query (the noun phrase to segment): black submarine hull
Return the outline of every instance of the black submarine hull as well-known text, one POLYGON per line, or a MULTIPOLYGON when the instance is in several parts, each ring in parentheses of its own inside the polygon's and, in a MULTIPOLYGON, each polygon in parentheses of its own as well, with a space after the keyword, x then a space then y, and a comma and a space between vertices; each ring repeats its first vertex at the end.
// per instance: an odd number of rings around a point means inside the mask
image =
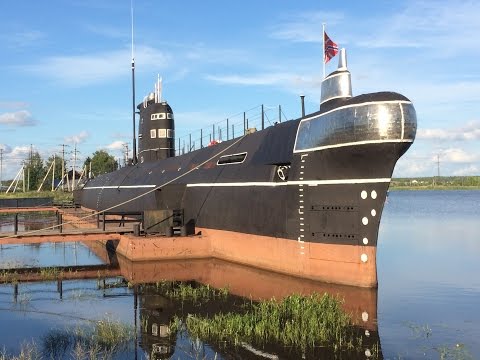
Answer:
MULTIPOLYGON (((413 142, 416 131, 416 116, 412 103, 401 95, 391 92, 362 95, 342 102, 339 106, 298 119, 289 121, 237 138, 175 157, 132 165, 90 180, 75 192, 76 201, 84 207, 99 211, 183 210, 185 222, 193 223, 197 230, 214 237, 231 237, 233 246, 231 260, 248 263, 241 258, 263 241, 272 242, 267 246, 273 246, 283 256, 303 262, 305 258, 322 262, 321 270, 311 264, 299 266, 294 275, 361 286, 376 286, 376 249, 380 220, 392 174, 397 161, 413 142), (339 275, 332 278, 336 264, 340 266, 339 275), (286 243, 294 244, 279 250, 286 243), (358 267, 369 268, 359 272, 358 267)), ((272 268, 281 272, 292 272, 275 264, 272 268)), ((260 267, 270 267, 259 260, 260 267)), ((272 257, 272 262, 283 261, 272 257)))

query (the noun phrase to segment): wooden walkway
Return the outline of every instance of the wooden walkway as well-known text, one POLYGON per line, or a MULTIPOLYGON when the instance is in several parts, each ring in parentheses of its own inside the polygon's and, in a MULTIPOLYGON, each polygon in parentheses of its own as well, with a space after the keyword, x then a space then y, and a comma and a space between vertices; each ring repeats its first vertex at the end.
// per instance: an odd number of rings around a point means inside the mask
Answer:
POLYGON ((91 216, 91 212, 84 211, 80 209, 69 209, 53 207, 36 207, 34 208, 1 208, 0 213, 28 213, 48 211, 59 212, 62 216, 63 223, 60 228, 58 225, 45 225, 46 230, 27 230, 17 231, 16 235, 14 231, 0 233, 0 245, 7 244, 24 244, 48 242, 66 242, 89 241, 107 240, 120 239, 121 235, 133 233, 133 223, 127 222, 121 224, 113 222, 105 223, 105 230, 97 227, 97 216, 91 216), (53 226, 56 228, 49 229, 53 226))
POLYGON ((46 211, 54 212, 62 210, 56 207, 50 207, 52 206, 48 207, 44 207, 24 208, 0 208, 0 213, 17 213, 38 212, 48 212, 46 211))
POLYGON ((99 229, 74 229, 60 233, 57 231, 38 231, 33 233, 30 231, 20 232, 16 235, 13 233, 2 233, 0 236, 0 245, 9 244, 25 244, 47 242, 68 242, 87 241, 110 240, 119 239, 121 235, 131 233, 133 233, 133 230, 124 229, 120 230, 109 230, 103 231, 99 229))
POLYGON ((68 266, 38 267, 16 268, 1 269, 0 274, 0 281, 7 282, 28 282, 47 281, 60 280, 83 279, 89 279, 120 276, 122 275, 118 266, 119 265, 102 264, 98 265, 68 266))

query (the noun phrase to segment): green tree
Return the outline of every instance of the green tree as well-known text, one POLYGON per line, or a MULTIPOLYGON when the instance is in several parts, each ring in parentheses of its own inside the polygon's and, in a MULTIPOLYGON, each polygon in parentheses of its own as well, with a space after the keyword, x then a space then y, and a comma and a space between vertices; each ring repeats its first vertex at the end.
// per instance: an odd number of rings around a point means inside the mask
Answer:
POLYGON ((105 150, 98 150, 93 153, 92 158, 88 157, 83 165, 87 166, 87 172, 90 166, 89 162, 91 161, 91 171, 93 176, 97 176, 106 173, 116 170, 118 168, 118 164, 114 157, 106 152, 105 150))
POLYGON ((26 190, 28 191, 32 190, 37 190, 43 179, 45 172, 42 158, 38 152, 33 152, 31 158, 26 161, 25 173, 26 175, 26 190))

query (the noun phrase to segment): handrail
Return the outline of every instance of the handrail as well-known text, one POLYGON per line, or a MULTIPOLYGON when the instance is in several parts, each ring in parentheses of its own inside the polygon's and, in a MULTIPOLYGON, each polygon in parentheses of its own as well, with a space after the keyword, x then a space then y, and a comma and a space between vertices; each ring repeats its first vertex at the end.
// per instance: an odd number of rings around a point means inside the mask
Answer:
POLYGON ((175 138, 175 156, 177 156, 197 150, 207 146, 213 142, 217 143, 222 141, 231 140, 245 135, 250 127, 259 130, 272 126, 276 123, 287 119, 280 106, 265 106, 262 104, 249 109, 244 112, 240 112, 230 116, 225 119, 213 124, 209 127, 200 129, 179 137, 175 138))

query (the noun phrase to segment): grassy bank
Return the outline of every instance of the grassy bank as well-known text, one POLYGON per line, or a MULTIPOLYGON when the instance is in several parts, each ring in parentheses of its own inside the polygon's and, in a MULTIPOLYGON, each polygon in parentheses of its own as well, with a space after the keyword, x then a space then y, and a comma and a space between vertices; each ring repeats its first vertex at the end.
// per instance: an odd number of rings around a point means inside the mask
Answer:
POLYGON ((28 192, 20 192, 10 193, 0 192, 0 199, 6 199, 29 198, 36 198, 53 197, 55 202, 64 202, 73 201, 73 195, 71 192, 57 191, 43 191, 39 192, 35 191, 28 192))
POLYGON ((420 186, 398 185, 390 185, 389 190, 395 191, 410 190, 480 190, 480 186, 460 186, 452 185, 420 186))
POLYGON ((268 344, 279 344, 284 347, 305 351, 317 348, 331 347, 334 352, 351 351, 362 352, 363 340, 354 325, 351 317, 342 310, 341 300, 327 294, 313 294, 309 296, 291 295, 280 301, 273 300, 246 303, 247 311, 243 313, 220 313, 210 317, 204 317, 190 314, 183 320, 177 317, 174 322, 173 328, 185 326, 191 335, 199 338, 210 343, 219 343, 226 342, 236 346, 247 343, 262 347, 268 344))

